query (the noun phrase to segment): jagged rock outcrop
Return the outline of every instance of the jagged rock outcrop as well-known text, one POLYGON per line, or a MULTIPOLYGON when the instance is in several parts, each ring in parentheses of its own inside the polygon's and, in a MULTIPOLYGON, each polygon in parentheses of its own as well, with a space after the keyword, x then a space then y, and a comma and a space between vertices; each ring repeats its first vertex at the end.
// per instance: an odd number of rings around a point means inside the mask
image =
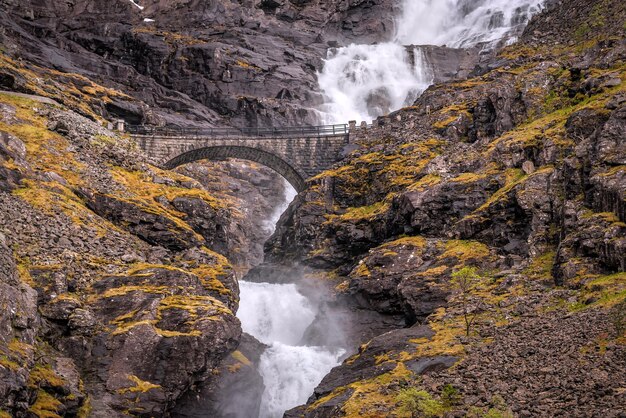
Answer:
MULTIPOLYGON (((328 376, 305 405, 288 413, 308 417, 471 414, 512 413, 522 416, 549 414, 576 415, 574 393, 585 392, 585 410, 609 411, 622 401, 615 390, 590 394, 587 383, 574 384, 567 367, 551 368, 545 365, 560 361, 549 357, 566 352, 582 353, 605 335, 612 352, 604 359, 591 353, 586 361, 606 372, 624 352, 623 340, 606 313, 618 317, 624 289, 626 231, 624 221, 624 150, 625 29, 615 23, 626 16, 622 2, 597 3, 557 2, 534 18, 519 43, 496 52, 470 72, 470 79, 449 81, 432 86, 410 107, 378 119, 376 126, 354 132, 361 147, 332 169, 312 179, 281 220, 266 248, 269 260, 299 260, 310 266, 334 271, 336 292, 355 302, 358 308, 403 315, 407 324, 428 325, 433 333, 396 344, 390 332, 373 339, 375 362, 360 364, 358 358, 348 359, 328 376), (441 357, 464 360, 451 370, 409 370, 408 365, 441 357), (508 378, 490 386, 489 378, 508 362, 506 351, 522 352, 508 378), (557 330, 565 317, 577 323, 575 335, 562 335, 557 330), (533 370, 521 389, 510 383, 524 370, 533 370), (538 343, 531 334, 548 329, 551 336, 538 343), (561 380, 568 386, 567 393, 550 391, 561 380)), ((621 380, 619 373, 589 375, 589 381, 600 382, 609 375, 621 380)))
POLYGON ((209 385, 205 385, 188 392, 186 396, 178 403, 172 414, 177 417, 186 418, 200 418, 210 416, 241 416, 247 412, 252 416, 258 416, 264 387, 263 379, 258 370, 261 355, 267 347, 248 334, 243 334, 237 350, 221 363, 218 374, 219 378, 215 380, 209 385))
MULTIPOLYGON (((425 46, 424 52, 438 69, 436 81, 412 106, 379 119, 375 127, 352 133, 359 147, 338 166, 313 178, 287 211, 267 247, 268 262, 302 262, 335 288, 334 302, 360 313, 353 335, 364 342, 359 351, 330 373, 306 404, 287 416, 365 416, 458 415, 610 415, 623 405, 624 335, 613 318, 623 315, 626 257, 624 129, 626 122, 624 2, 556 1, 530 23, 519 43, 477 58, 467 51, 425 46), (581 380, 571 372, 588 363, 581 380)), ((249 190, 263 182, 226 166, 198 166, 168 173, 146 164, 127 137, 114 134, 92 122, 119 116, 132 123, 201 125, 280 125, 315 122, 314 107, 321 102, 314 75, 327 49, 353 40, 376 41, 389 38, 393 8, 389 1, 146 1, 142 10, 128 1, 23 2, 0 0, 0 88, 48 97, 44 99, 0 93, 0 301, 10 309, 0 311, 0 410, 16 416, 85 415, 91 406, 92 416, 195 416, 231 405, 197 398, 216 391, 215 374, 227 375, 224 385, 238 390, 242 379, 259 380, 252 367, 262 347, 250 340, 235 351, 240 339, 236 266, 245 268, 259 259, 258 242, 268 231, 249 233, 250 225, 234 207, 254 204, 249 190), (203 188, 203 181, 225 184, 203 188), (243 254, 255 247, 254 258, 243 254)), ((258 387, 250 393, 250 404, 258 403, 258 387)))
MULTIPOLYGON (((0 93, 3 111, 0 121, 1 142, 0 245, 0 296, 5 307, 0 315, 0 325, 3 330, 0 340, 0 409, 14 416, 67 416, 84 415, 114 417, 130 413, 137 416, 168 415, 178 400, 190 390, 212 380, 223 359, 237 348, 242 330, 234 314, 238 306, 238 287, 234 265, 223 256, 237 255, 243 269, 249 261, 237 246, 251 244, 238 221, 247 217, 233 208, 240 205, 235 195, 208 191, 196 180, 174 172, 166 172, 145 164, 129 138, 121 137, 56 104, 42 98, 0 93)), ((269 218, 273 203, 264 203, 256 214, 269 218)), ((249 199, 262 197, 250 193, 249 199)))
MULTIPOLYGON (((392 11, 387 0, 352 2, 283 2, 248 0, 243 2, 141 1, 142 11, 128 0, 88 2, 78 0, 52 5, 42 1, 16 2, 4 0, 2 13, 3 43, 12 57, 30 62, 27 67, 35 69, 31 63, 44 67, 85 76, 104 85, 123 91, 125 95, 101 95, 90 100, 95 113, 108 118, 120 117, 131 123, 204 125, 269 126, 316 124, 317 116, 313 109, 322 101, 316 82, 316 71, 320 69, 328 47, 360 39, 369 40, 386 38, 393 30, 392 11), (45 41, 51 37, 55 43, 45 41)), ((3 88, 28 93, 36 92, 18 72, 4 69, 0 76, 3 88)), ((64 77, 81 88, 81 79, 64 77)))
POLYGON ((211 193, 230 196, 231 198, 241 200, 246 215, 235 224, 231 223, 228 230, 222 228, 223 222, 219 222, 220 214, 209 210, 209 217, 203 216, 197 219, 198 213, 188 215, 193 218, 193 222, 200 223, 199 228, 193 228, 203 235, 209 244, 225 255, 234 263, 243 267, 250 267, 260 264, 263 260, 263 244, 273 231, 274 225, 292 195, 291 186, 279 175, 271 169, 246 161, 207 162, 187 164, 176 169, 180 173, 196 179, 211 193))

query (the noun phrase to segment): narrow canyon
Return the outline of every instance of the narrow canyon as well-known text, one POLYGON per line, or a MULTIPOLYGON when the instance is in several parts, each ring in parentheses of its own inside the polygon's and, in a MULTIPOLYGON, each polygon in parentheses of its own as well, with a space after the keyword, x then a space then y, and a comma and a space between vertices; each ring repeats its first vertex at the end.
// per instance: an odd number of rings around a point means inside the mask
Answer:
POLYGON ((0 418, 145 417, 204 418, 625 417, 626 411, 626 3, 620 0, 207 0, 0 0, 0 418))

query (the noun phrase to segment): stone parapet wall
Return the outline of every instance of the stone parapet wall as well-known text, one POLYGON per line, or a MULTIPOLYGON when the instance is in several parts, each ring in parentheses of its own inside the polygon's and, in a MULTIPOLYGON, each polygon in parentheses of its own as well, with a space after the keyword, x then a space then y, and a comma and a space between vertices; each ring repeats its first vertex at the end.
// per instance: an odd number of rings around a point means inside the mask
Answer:
POLYGON ((316 175, 330 167, 341 158, 345 148, 349 142, 349 136, 345 134, 301 138, 267 137, 260 138, 242 137, 229 137, 225 138, 213 137, 191 136, 133 135, 139 146, 155 163, 164 168, 171 169, 180 165, 203 159, 216 160, 221 160, 229 158, 238 158, 254 161, 272 168, 287 179, 297 190, 302 190, 306 179, 316 175))

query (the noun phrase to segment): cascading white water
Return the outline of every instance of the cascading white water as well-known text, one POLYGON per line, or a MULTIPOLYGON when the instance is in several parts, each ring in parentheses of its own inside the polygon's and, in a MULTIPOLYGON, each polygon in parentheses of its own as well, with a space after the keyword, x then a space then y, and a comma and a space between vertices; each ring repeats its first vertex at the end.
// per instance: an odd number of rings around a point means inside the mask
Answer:
POLYGON ((480 43, 493 43, 516 35, 516 30, 525 25, 532 15, 541 9, 543 1, 529 0, 405 0, 403 4, 402 15, 397 21, 396 42, 406 45, 444 45, 454 48, 473 46, 480 43))
POLYGON ((262 342, 271 346, 263 353, 260 362, 259 371, 264 380, 265 390, 262 396, 260 418, 270 418, 281 417, 285 411, 306 402, 316 386, 329 371, 338 364, 345 351, 337 347, 326 347, 303 345, 302 341, 307 328, 313 323, 320 307, 299 292, 295 284, 252 283, 240 281, 240 307, 237 315, 241 321, 243 331, 253 336, 262 342))
POLYGON ((297 345, 301 340, 307 328, 314 320, 317 312, 315 308, 309 300, 298 291, 295 284, 283 284, 253 283, 240 281, 240 307, 237 315, 242 323, 242 330, 266 344, 271 344, 276 341, 286 344, 297 345))
POLYGON ((274 232, 276 225, 279 220, 282 213, 286 210, 297 194, 297 193, 293 186, 285 179, 281 177, 281 179, 284 184, 284 198, 283 202, 280 206, 276 207, 270 218, 266 220, 263 224, 264 229, 271 234, 274 232))
POLYGON ((330 50, 322 72, 318 76, 318 83, 327 100, 322 109, 324 123, 345 123, 350 120, 368 121, 412 103, 432 82, 432 73, 419 47, 413 47, 415 51, 414 65, 411 65, 406 45, 445 45, 449 47, 467 47, 483 44, 486 49, 501 40, 512 42, 530 17, 541 9, 544 0, 403 0, 401 14, 396 20, 396 33, 393 41, 374 45, 354 45, 330 50))
POLYGON ((432 83, 432 76, 420 50, 415 48, 415 65, 411 65, 408 51, 404 46, 394 43, 385 43, 377 45, 352 45, 329 52, 330 56, 325 63, 323 72, 318 75, 318 83, 328 100, 323 109, 324 123, 345 123, 349 120, 368 120, 411 103, 432 83))
POLYGON ((305 403, 315 388, 332 368, 340 364, 339 360, 344 350, 330 350, 324 347, 298 346, 292 346, 276 342, 261 357, 260 372, 263 377, 266 388, 262 398, 260 418, 270 418, 281 417, 286 410, 305 403))
MULTIPOLYGON (((420 48, 406 45, 446 45, 450 47, 465 47, 481 44, 488 48, 498 41, 514 39, 518 30, 543 3, 538 0, 403 0, 402 14, 397 20, 396 35, 392 41, 376 45, 352 45, 330 51, 323 70, 319 75, 319 84, 328 101, 322 110, 326 123, 344 123, 350 120, 369 120, 412 103, 433 81, 432 71, 420 48)), ((280 417, 287 410, 304 403, 325 375, 340 362, 345 350, 329 336, 342 334, 336 322, 320 325, 319 318, 332 316, 326 312, 322 314, 319 302, 303 295, 294 284, 253 283, 240 281, 240 307, 237 315, 241 321, 243 330, 269 346, 261 356, 259 368, 265 387, 261 402, 260 418, 280 417), (305 338, 308 329, 315 320, 318 332, 305 338)), ((270 229, 286 206, 278 209, 272 219, 270 229)), ((289 195, 285 197, 289 202, 294 195, 289 195)))

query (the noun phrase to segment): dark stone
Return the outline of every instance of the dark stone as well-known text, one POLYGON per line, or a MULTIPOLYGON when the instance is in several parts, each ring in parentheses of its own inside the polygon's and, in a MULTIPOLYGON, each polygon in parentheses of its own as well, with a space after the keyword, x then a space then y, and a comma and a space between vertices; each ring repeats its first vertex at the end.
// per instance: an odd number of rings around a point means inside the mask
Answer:
POLYGON ((98 193, 81 192, 87 199, 87 206, 101 216, 125 228, 133 234, 153 245, 159 245, 172 250, 182 250, 198 246, 202 244, 193 231, 182 228, 168 217, 146 211, 136 204, 98 193))

